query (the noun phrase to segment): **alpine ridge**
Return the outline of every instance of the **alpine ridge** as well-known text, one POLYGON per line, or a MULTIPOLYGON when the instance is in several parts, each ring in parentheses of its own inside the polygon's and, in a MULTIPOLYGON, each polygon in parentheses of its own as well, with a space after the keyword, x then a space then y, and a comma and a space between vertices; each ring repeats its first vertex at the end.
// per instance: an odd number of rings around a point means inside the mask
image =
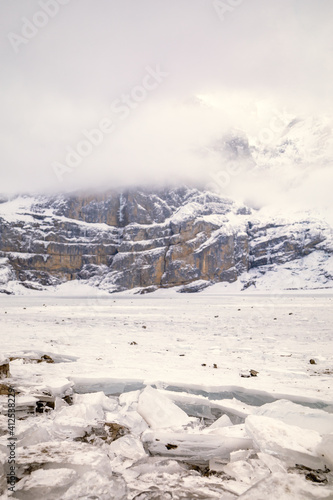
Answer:
POLYGON ((17 290, 17 286, 39 290, 71 280, 78 280, 110 292, 139 288, 142 293, 161 287, 182 286, 181 291, 196 291, 214 282, 240 283, 242 288, 256 287, 266 274, 276 276, 280 271, 298 278, 298 288, 326 288, 332 285, 332 230, 326 223, 303 214, 288 218, 270 218, 248 207, 239 205, 221 195, 186 187, 179 188, 115 190, 96 194, 79 193, 48 196, 19 196, 0 202, 0 291, 11 294, 17 290))

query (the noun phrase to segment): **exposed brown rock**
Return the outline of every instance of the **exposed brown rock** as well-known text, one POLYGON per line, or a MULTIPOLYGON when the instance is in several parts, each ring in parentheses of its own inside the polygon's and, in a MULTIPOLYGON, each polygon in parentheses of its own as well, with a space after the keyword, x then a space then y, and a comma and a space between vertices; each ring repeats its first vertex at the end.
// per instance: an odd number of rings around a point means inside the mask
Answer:
POLYGON ((9 360, 7 359, 2 359, 0 362, 0 379, 10 377, 10 373, 9 360))
POLYGON ((7 279, 16 279, 27 287, 36 289, 74 279, 88 280, 92 284, 111 291, 140 288, 148 292, 157 288, 184 285, 197 281, 212 283, 222 281, 233 282, 243 273, 254 267, 285 263, 308 254, 323 241, 323 237, 310 231, 304 236, 304 227, 298 223, 286 228, 252 221, 250 210, 236 209, 232 202, 214 194, 204 193, 194 189, 180 188, 159 190, 138 190, 69 196, 42 197, 30 210, 31 224, 20 221, 12 223, 0 218, 0 257, 7 257, 7 263, 0 266, 6 269, 7 279), (234 227, 228 222, 228 214, 233 211, 243 217, 242 222, 234 227))

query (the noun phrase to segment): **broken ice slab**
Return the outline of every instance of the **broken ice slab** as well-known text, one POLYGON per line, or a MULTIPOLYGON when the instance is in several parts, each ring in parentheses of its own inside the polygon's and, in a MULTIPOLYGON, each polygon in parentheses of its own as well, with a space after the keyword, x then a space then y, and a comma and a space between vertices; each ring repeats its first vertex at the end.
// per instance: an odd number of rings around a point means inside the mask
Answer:
POLYGON ((141 415, 134 410, 123 408, 119 411, 110 412, 106 412, 105 416, 105 420, 107 424, 117 424, 126 428, 130 429, 131 434, 135 436, 139 436, 144 431, 148 428, 148 425, 141 415))
POLYGON ((63 397, 72 393, 73 382, 68 380, 67 378, 57 378, 53 377, 52 379, 46 379, 45 382, 45 387, 48 392, 54 397, 58 396, 59 397, 63 397))
MULTIPOLYGON (((72 500, 76 500, 79 498, 92 498, 122 500, 127 500, 128 496, 127 492, 127 488, 123 479, 112 475, 110 469, 99 469, 96 463, 92 462, 88 470, 86 465, 78 464, 75 459, 73 463, 45 464, 45 468, 40 468, 32 471, 30 475, 22 478, 15 486, 15 498, 19 500, 51 499, 72 500)), ((95 459, 92 454, 88 452, 88 459, 95 459)), ((77 443, 74 443, 74 450, 77 443)))
MULTIPOLYGON (((61 498, 61 500, 93 499, 104 500, 128 500, 128 490, 125 482, 121 477, 114 475, 111 478, 107 477, 101 472, 97 470, 92 470, 80 477, 81 478, 71 486, 61 498)), ((36 496, 33 500, 37 498, 36 496)))
POLYGON ((72 439, 80 439, 91 433, 92 428, 103 428, 105 414, 101 405, 93 405, 78 403, 70 406, 66 405, 51 413, 49 417, 42 415, 22 421, 17 421, 16 435, 19 446, 28 446, 53 440, 72 439))
POLYGON ((258 457, 265 466, 273 473, 277 473, 281 472, 286 473, 287 471, 286 465, 280 460, 272 455, 265 453, 262 452, 258 452, 257 455, 258 457))
POLYGON ((114 411, 118 409, 118 403, 116 399, 107 397, 101 390, 100 392, 97 392, 85 394, 74 394, 73 399, 74 404, 78 403, 82 403, 86 405, 101 406, 104 411, 114 411))
POLYGON ((108 376, 102 377, 100 373, 98 374, 93 374, 89 376, 81 375, 83 376, 72 376, 67 378, 74 383, 73 391, 77 393, 89 393, 102 391, 107 395, 119 395, 123 393, 137 390, 145 387, 144 380, 124 378, 113 378, 108 376))
POLYGON ((247 460, 240 460, 223 464, 218 462, 218 460, 211 460, 209 463, 210 470, 221 472, 227 475, 230 480, 226 478, 224 482, 225 486, 229 488, 233 492, 239 495, 245 492, 254 484, 270 475, 270 471, 262 462, 257 459, 249 459, 247 460))
POLYGON ((221 409, 206 397, 201 395, 197 395, 184 392, 177 392, 159 389, 158 388, 158 392, 159 392, 169 399, 175 403, 190 416, 195 417, 203 418, 211 420, 215 420, 217 416, 220 416, 222 412, 221 409))
MULTIPOLYGON (((37 398, 29 395, 15 395, 15 414, 17 419, 22 418, 30 414, 35 414, 36 408, 37 398)), ((8 415, 8 396, 0 396, 0 414, 4 415, 8 415)))
POLYGON ((221 417, 214 421, 214 423, 209 426, 208 429, 214 429, 218 428, 229 427, 233 425, 229 417, 225 414, 221 416, 221 417))
POLYGON ((225 414, 229 417, 233 424, 239 424, 244 422, 247 416, 255 412, 256 407, 245 403, 237 399, 233 398, 234 399, 229 399, 217 400, 213 402, 223 411, 224 415, 225 414))
POLYGON ((333 433, 330 434, 324 435, 323 434, 322 439, 317 448, 317 453, 322 457, 325 462, 325 465, 332 470, 333 468, 333 433))
POLYGON ((48 498, 52 495, 62 496, 66 491, 75 481, 78 475, 75 470, 67 468, 55 468, 57 469, 48 470, 40 469, 31 472, 31 474, 19 481, 15 487, 16 493, 15 498, 24 498, 28 500, 35 498, 48 498))
POLYGON ((295 474, 280 473, 275 473, 260 481, 251 487, 244 493, 238 497, 241 500, 296 500, 300 499, 305 500, 331 500, 333 492, 332 488, 316 484, 306 480, 303 476, 295 474))
POLYGON ((176 383, 167 383, 160 380, 156 380, 148 382, 152 385, 170 392, 178 393, 180 392, 195 395, 200 395, 205 397, 212 402, 217 403, 223 401, 230 401, 232 398, 251 407, 256 406, 260 406, 267 403, 273 402, 279 399, 287 399, 296 403, 312 408, 326 409, 330 407, 332 403, 330 402, 307 396, 294 394, 271 392, 236 385, 214 386, 184 383, 180 385, 176 383))
POLYGON ((158 391, 149 386, 147 386, 141 393, 138 400, 137 411, 152 429, 165 428, 184 426, 190 423, 191 421, 190 417, 181 409, 169 399, 158 391))
POLYGON ((29 384, 25 381, 20 380, 20 385, 17 385, 17 390, 22 394, 31 394, 39 401, 53 403, 57 397, 61 398, 72 394, 73 383, 66 378, 57 377, 53 376, 52 379, 49 375, 46 377, 44 377, 43 383, 34 383, 30 381, 29 384))
POLYGON ((290 466, 294 466, 300 464, 313 468, 320 468, 324 466, 322 458, 318 456, 316 449, 321 441, 320 434, 312 430, 305 430, 299 427, 286 424, 279 420, 268 417, 255 415, 249 415, 245 422, 245 427, 248 435, 252 437, 254 444, 258 447, 261 452, 270 453, 282 459, 290 466))
POLYGON ((129 485, 130 493, 129 498, 137 500, 170 500, 174 499, 193 500, 236 500, 238 496, 227 491, 224 486, 224 482, 219 476, 211 476, 207 477, 201 474, 189 465, 180 463, 174 460, 158 457, 148 457, 138 462, 128 469, 126 468, 125 477, 129 485))
POLYGON ((245 450, 253 448, 253 444, 252 439, 247 436, 245 432, 244 426, 234 426, 230 428, 222 428, 214 430, 219 434, 211 434, 203 432, 197 433, 174 432, 162 431, 145 431, 142 436, 142 440, 152 455, 167 456, 171 456, 180 460, 185 460, 192 463, 207 463, 210 459, 217 458, 224 458, 229 459, 230 453, 236 450, 245 450))
MULTIPOLYGON (((159 392, 173 401, 189 415, 192 416, 199 417, 215 421, 218 418, 224 415, 228 416, 233 424, 238 424, 243 423, 246 417, 250 414, 254 413, 256 407, 243 402, 237 399, 222 399, 214 400, 210 399, 206 396, 183 392, 178 392, 167 390, 158 389, 159 392)), ((218 395, 214 394, 215 398, 218 395)))
POLYGON ((116 473, 122 473, 126 469, 132 466, 134 463, 147 457, 147 454, 144 448, 140 438, 129 435, 125 435, 113 441, 110 445, 109 451, 109 455, 111 462, 112 470, 116 473))
POLYGON ((39 468, 52 468, 57 466, 71 468, 81 474, 85 473, 92 469, 98 470, 109 478, 111 474, 111 468, 109 459, 106 453, 99 448, 91 446, 89 444, 73 441, 51 441, 25 447, 17 447, 16 475, 21 480, 27 470, 35 470, 39 468))
POLYGON ((71 406, 64 407, 57 411, 53 423, 52 431, 55 437, 62 439, 70 438, 72 439, 82 437, 88 432, 90 431, 93 426, 96 426, 104 422, 104 412, 101 405, 93 405, 78 403, 71 406))
POLYGON ((314 430, 322 434, 327 434, 333 432, 333 414, 317 409, 308 408, 302 405, 297 404, 287 400, 279 400, 272 403, 269 403, 255 409, 254 414, 278 419, 288 424, 293 425, 307 429, 314 430))
POLYGON ((113 441, 110 445, 111 452, 118 456, 135 461, 136 461, 147 456, 142 444, 141 440, 130 435, 127 435, 113 441))

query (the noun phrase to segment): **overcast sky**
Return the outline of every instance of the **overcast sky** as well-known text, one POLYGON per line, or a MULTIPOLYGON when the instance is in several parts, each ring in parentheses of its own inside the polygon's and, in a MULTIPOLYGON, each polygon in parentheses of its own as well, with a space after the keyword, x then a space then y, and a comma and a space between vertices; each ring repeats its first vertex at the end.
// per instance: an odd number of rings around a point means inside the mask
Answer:
POLYGON ((1 27, 1 109, 0 122, 1 144, 1 192, 64 190, 102 185, 106 187, 152 182, 209 180, 209 170, 216 171, 216 159, 201 153, 231 128, 257 134, 268 125, 276 110, 298 115, 332 115, 332 39, 333 0, 164 0, 3 0, 0 5, 1 27))

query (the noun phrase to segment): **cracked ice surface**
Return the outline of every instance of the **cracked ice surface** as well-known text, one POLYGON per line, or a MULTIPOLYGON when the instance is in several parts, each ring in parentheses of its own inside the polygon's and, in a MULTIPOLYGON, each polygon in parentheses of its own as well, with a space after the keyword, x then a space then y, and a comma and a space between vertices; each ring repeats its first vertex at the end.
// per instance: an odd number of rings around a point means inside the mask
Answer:
MULTIPOLYGON (((10 359, 11 378, 7 381, 17 390, 16 452, 16 486, 12 499, 74 500, 81 498, 137 500, 198 499, 329 499, 333 497, 332 414, 332 311, 330 295, 289 294, 274 296, 256 294, 226 295, 206 290, 195 296, 160 290, 149 297, 124 294, 101 297, 3 297, 0 306, 1 331, 7 333, 2 339, 1 354, 10 359), (34 413, 35 404, 45 405, 45 412, 34 413), (42 361, 44 355, 50 356, 55 363, 42 361), (250 376, 250 369, 259 373, 250 376)), ((0 451, 3 495, 7 494, 5 479, 8 452, 7 395, 0 396, 0 451)))

